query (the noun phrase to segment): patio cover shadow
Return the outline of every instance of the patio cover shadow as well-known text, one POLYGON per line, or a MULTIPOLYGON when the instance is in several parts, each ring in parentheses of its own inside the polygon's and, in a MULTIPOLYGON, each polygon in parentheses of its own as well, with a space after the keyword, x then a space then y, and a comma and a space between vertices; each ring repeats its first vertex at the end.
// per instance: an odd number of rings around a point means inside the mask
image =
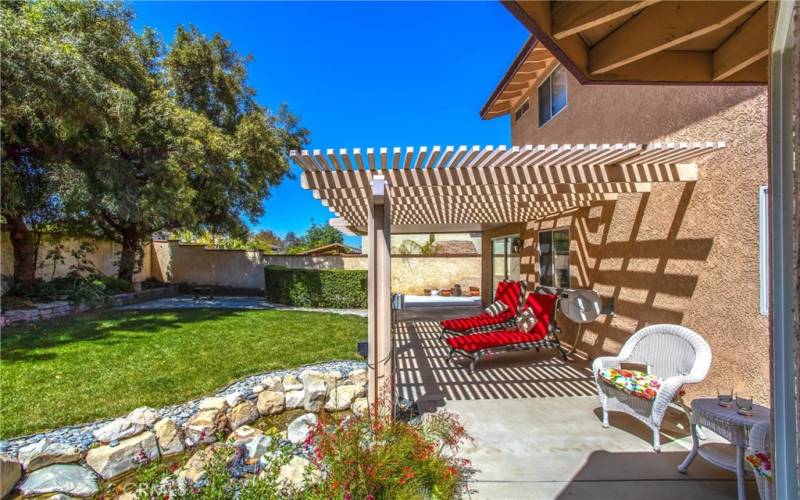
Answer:
POLYGON ((445 343, 438 338, 440 331, 438 322, 430 320, 401 321, 394 326, 394 344, 396 356, 396 382, 399 396, 418 403, 420 411, 429 411, 444 404, 445 400, 470 400, 571 397, 578 396, 595 396, 596 392, 591 370, 587 362, 580 360, 565 362, 553 350, 509 352, 485 358, 478 363, 474 374, 470 374, 465 360, 455 357, 452 364, 447 361, 448 349, 445 343))

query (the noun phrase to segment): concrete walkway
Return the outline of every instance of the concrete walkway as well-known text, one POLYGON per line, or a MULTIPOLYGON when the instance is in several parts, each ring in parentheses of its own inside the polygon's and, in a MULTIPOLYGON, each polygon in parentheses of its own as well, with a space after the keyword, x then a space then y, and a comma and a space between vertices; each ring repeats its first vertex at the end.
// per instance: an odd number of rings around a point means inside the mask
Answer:
POLYGON ((211 308, 216 309, 237 309, 242 310, 267 309, 318 312, 322 312, 345 315, 353 315, 363 317, 367 317, 367 311, 362 309, 345 309, 311 308, 293 307, 270 303, 260 297, 217 296, 213 299, 206 299, 195 300, 191 294, 172 297, 128 305, 115 308, 121 310, 155 310, 211 308))

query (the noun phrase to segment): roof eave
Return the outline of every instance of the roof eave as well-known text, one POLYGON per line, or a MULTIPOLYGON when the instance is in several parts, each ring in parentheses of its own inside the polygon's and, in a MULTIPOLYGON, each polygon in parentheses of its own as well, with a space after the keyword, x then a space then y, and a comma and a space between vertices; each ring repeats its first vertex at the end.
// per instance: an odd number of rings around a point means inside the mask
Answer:
POLYGON ((536 46, 538 42, 535 36, 531 35, 518 53, 514 60, 480 111, 481 118, 485 120, 495 118, 501 116, 506 113, 496 114, 491 113, 491 108, 497 99, 506 88, 508 84, 514 76, 519 68, 525 61, 530 53, 536 46))

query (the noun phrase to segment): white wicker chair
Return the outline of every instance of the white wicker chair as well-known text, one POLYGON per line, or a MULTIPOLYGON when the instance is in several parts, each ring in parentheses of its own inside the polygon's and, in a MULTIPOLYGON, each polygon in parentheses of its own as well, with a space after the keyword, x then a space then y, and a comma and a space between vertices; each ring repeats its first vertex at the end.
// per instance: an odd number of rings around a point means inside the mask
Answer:
MULTIPOLYGON (((771 455, 773 447, 772 444, 773 441, 771 423, 760 423, 753 426, 749 432, 749 445, 748 454, 759 452, 767 453, 771 455)), ((757 472, 751 463, 750 466, 754 473, 760 496, 762 500, 770 500, 775 498, 774 484, 774 480, 768 480, 757 472)))
POLYGON ((701 382, 709 371, 712 357, 710 348, 706 341, 696 333, 684 327, 668 324, 659 324, 646 327, 629 338, 616 357, 599 357, 593 361, 593 371, 603 412, 603 426, 608 428, 608 411, 617 411, 627 413, 648 425, 653 430, 653 449, 660 452, 660 428, 667 409, 670 404, 675 404, 689 416, 689 410, 679 394, 681 389, 685 384, 701 382), (662 379, 662 385, 655 399, 649 400, 625 393, 599 380, 598 374, 602 368, 619 368, 621 362, 631 362, 647 364, 651 373, 662 379))

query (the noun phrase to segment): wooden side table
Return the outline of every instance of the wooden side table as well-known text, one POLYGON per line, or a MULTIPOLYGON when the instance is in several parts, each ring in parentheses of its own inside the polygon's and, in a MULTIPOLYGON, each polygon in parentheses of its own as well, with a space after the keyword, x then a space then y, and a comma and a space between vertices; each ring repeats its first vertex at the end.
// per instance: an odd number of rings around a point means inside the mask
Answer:
POLYGON ((749 440, 749 430, 757 423, 770 421, 770 413, 768 408, 757 405, 753 405, 752 415, 748 416, 739 414, 736 407, 726 408, 719 405, 716 398, 707 398, 693 400, 691 405, 692 411, 691 423, 693 447, 688 455, 678 468, 680 473, 685 474, 689 466, 698 454, 711 463, 719 467, 736 473, 737 477, 738 498, 742 500, 746 499, 744 456, 749 440), (698 434, 698 426, 712 430, 729 441, 731 444, 719 443, 705 443, 701 446, 698 434))

